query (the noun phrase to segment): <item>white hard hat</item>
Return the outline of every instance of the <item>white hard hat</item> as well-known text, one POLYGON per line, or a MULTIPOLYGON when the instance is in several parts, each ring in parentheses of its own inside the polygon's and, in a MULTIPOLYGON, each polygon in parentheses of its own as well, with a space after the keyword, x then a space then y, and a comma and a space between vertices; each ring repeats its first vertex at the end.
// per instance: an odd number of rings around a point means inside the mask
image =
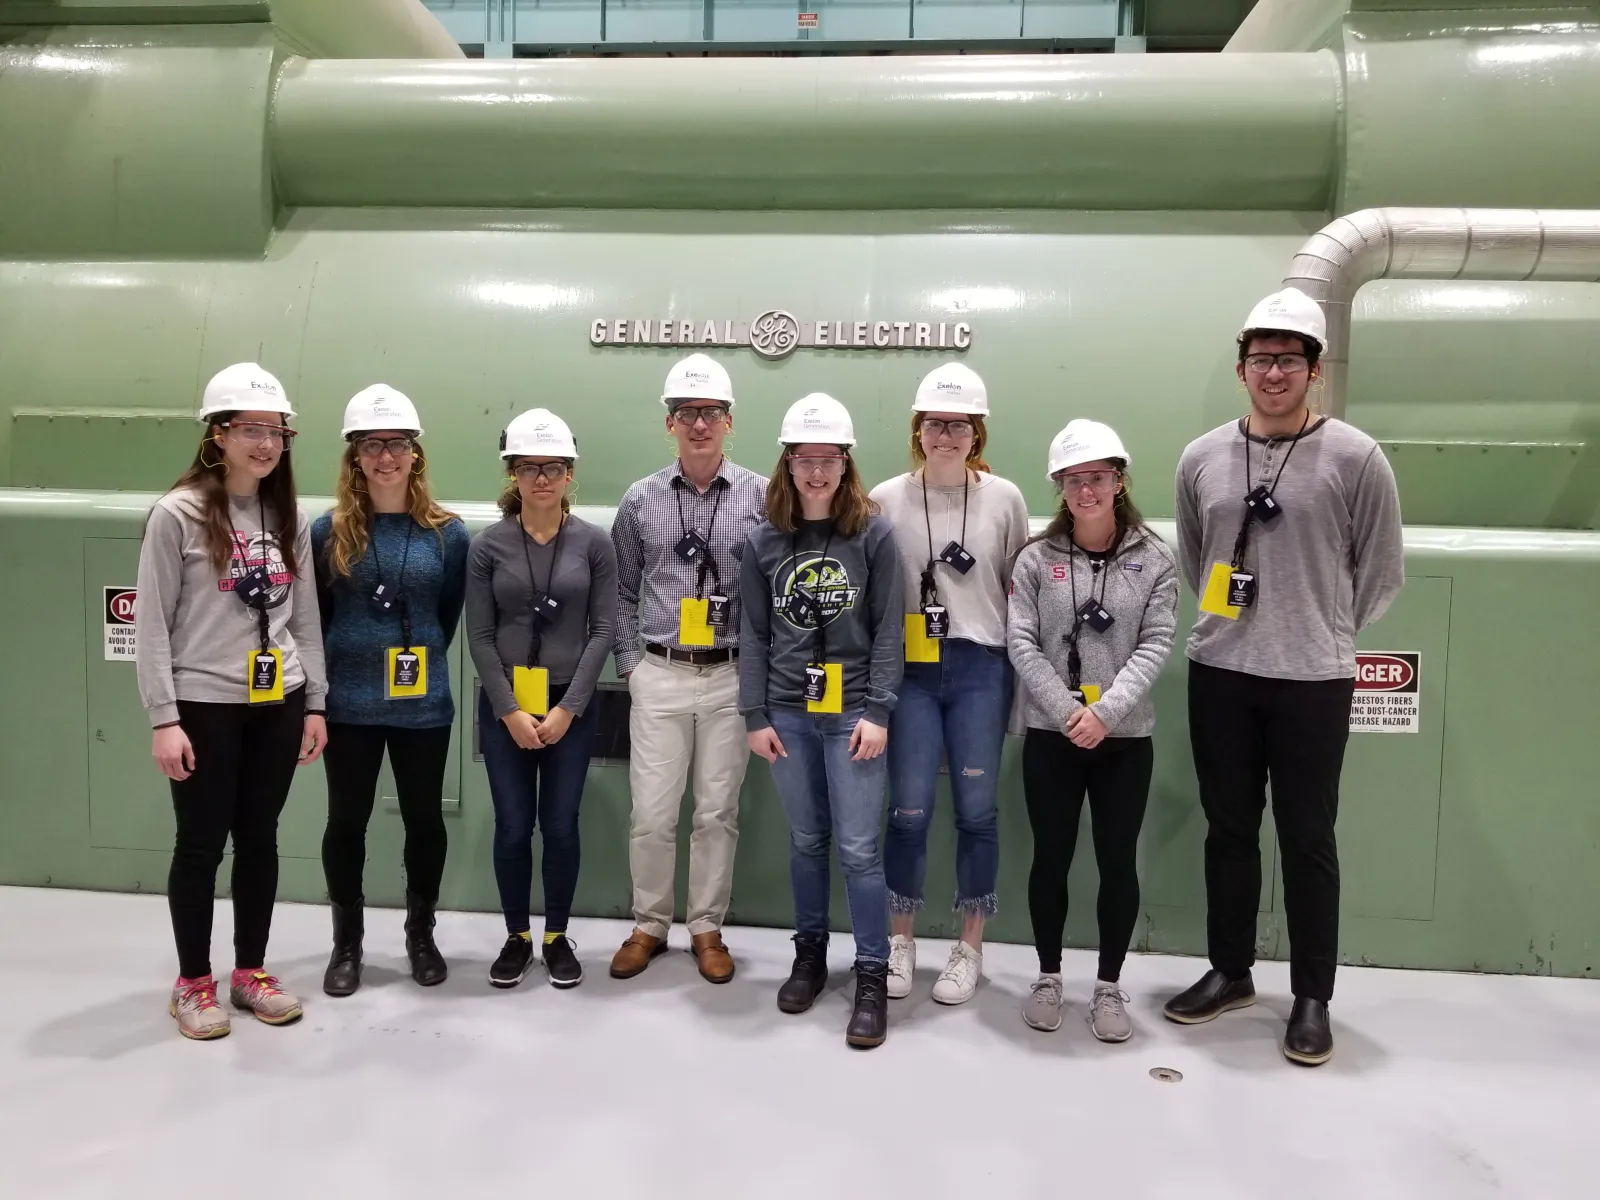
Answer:
POLYGON ((666 379, 662 396, 663 403, 671 407, 675 401, 694 399, 715 401, 726 405, 731 409, 735 403, 729 375, 725 368, 705 354, 695 353, 681 360, 671 368, 666 379))
POLYGON ((1292 287, 1270 294, 1253 308, 1246 323, 1240 330, 1240 339, 1251 330, 1275 330, 1309 337, 1315 340, 1319 349, 1326 345, 1326 318, 1320 306, 1302 291, 1292 287))
POLYGON ((841 402, 826 394, 818 392, 810 394, 793 404, 784 416, 781 426, 779 444, 784 446, 813 443, 853 446, 856 442, 851 417, 841 402))
POLYGON ((418 414, 411 400, 404 394, 384 384, 375 384, 360 391, 347 403, 341 436, 348 438, 355 433, 394 429, 410 433, 413 437, 420 437, 423 433, 418 414))
POLYGON ((917 390, 913 408, 913 412, 948 412, 986 416, 989 412, 986 386, 976 372, 961 363, 951 362, 939 366, 924 377, 917 390))
POLYGON ((276 377, 256 363, 237 363, 215 374, 205 388, 197 419, 204 421, 219 413, 246 411, 261 411, 281 413, 288 417, 295 416, 282 386, 276 377))
POLYGON ((540 408, 527 411, 514 418, 502 433, 500 453, 502 458, 507 460, 523 456, 532 456, 577 459, 576 442, 567 424, 548 410, 540 408))
POLYGON ((1108 425, 1088 419, 1075 419, 1056 435, 1050 446, 1048 457, 1047 479, 1066 469, 1085 463, 1101 460, 1120 460, 1125 467, 1132 460, 1116 432, 1108 425))

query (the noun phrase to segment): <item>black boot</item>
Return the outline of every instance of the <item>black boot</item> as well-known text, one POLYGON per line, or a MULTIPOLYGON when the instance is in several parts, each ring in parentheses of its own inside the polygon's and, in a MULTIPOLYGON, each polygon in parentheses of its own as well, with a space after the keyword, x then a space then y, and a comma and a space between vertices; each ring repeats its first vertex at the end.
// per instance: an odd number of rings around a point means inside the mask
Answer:
POLYGON ((325 993, 331 996, 349 996, 360 987, 364 925, 363 901, 358 900, 350 905, 332 904, 333 936, 333 950, 324 978, 323 986, 325 993))
POLYGON ((1219 970, 1211 969, 1186 991, 1168 1001, 1163 1010, 1163 1015, 1169 1020, 1184 1024, 1197 1024, 1211 1021, 1226 1011, 1251 1006, 1256 1001, 1252 978, 1248 973, 1241 979, 1231 980, 1219 970))
POLYGON ((1318 1000, 1297 997, 1294 1002, 1283 1045, 1283 1053, 1287 1059, 1300 1065, 1315 1066, 1328 1062, 1333 1052, 1333 1039, 1330 1026, 1327 1005, 1318 1000))
POLYGON ((826 960, 828 938, 824 936, 796 935, 793 939, 796 949, 790 977, 780 988, 777 1001, 779 1009, 785 1013, 798 1014, 808 1010, 826 986, 828 972, 826 960))
POLYGON ((406 949, 414 981, 422 986, 435 986, 447 978, 448 968, 434 941, 433 931, 435 923, 434 904, 413 893, 407 892, 406 949))
POLYGON ((857 963, 856 968, 856 992, 853 1012, 847 1028, 846 1042, 852 1046, 870 1048, 883 1044, 887 1033, 887 963, 865 966, 857 963))

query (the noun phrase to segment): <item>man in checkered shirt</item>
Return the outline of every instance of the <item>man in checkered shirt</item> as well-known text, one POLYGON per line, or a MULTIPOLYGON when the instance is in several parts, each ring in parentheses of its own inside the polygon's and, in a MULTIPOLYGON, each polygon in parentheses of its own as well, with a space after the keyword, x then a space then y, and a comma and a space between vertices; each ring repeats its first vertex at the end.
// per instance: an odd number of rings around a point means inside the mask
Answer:
POLYGON ((630 979, 665 949, 674 914, 675 840, 684 788, 692 769, 694 813, 690 847, 687 923, 700 972, 711 983, 731 980, 735 965, 719 933, 728 908, 737 838, 740 791, 749 760, 744 722, 737 710, 740 561, 748 532, 765 519, 766 479, 729 461, 722 452, 735 404, 727 371, 710 358, 697 352, 671 369, 663 393, 667 430, 678 444, 678 461, 629 487, 611 528, 618 561, 617 672, 628 681, 630 696, 631 867, 635 929, 613 958, 611 976, 630 979))

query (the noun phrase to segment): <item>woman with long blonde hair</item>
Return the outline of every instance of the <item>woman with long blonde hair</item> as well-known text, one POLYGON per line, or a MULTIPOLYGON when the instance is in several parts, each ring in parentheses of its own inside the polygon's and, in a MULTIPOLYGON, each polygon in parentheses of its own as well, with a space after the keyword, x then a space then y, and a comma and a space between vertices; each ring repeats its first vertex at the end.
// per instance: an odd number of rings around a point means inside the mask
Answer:
POLYGON ((469 535, 462 520, 436 503, 429 483, 417 409, 405 395, 383 384, 359 392, 346 407, 343 432, 347 445, 335 491, 335 507, 312 524, 312 543, 328 663, 330 752, 324 757, 330 807, 321 852, 332 910, 334 946, 323 984, 327 995, 348 996, 361 985, 366 836, 385 748, 390 756, 405 833, 406 947, 414 981, 426 987, 443 982, 449 970, 433 940, 434 912, 447 851, 447 836, 442 814, 443 779, 455 718, 447 655, 462 612, 469 535))

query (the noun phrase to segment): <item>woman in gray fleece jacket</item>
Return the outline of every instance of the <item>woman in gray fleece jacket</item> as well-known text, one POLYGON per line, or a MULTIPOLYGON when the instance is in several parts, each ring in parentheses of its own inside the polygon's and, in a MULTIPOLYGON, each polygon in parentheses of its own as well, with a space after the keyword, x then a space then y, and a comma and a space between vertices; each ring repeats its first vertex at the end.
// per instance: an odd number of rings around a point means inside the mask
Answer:
POLYGON ((1015 565, 1008 614, 1008 649, 1025 694, 1024 793, 1035 841, 1028 901, 1041 973, 1024 1005, 1023 1018, 1034 1029, 1059 1029, 1062 1005, 1061 946, 1067 908, 1067 882, 1086 790, 1100 882, 1098 904, 1100 964, 1089 1012, 1090 1027, 1101 1041, 1124 1042, 1133 1032, 1118 979, 1138 915, 1137 845, 1152 775, 1154 711, 1149 692, 1171 652, 1175 636, 1178 578, 1173 552, 1145 526, 1128 492, 1128 454, 1113 429, 1097 422, 1076 419, 1057 436, 1049 451, 1048 473, 1063 498, 1047 531, 1024 547, 1015 565))

